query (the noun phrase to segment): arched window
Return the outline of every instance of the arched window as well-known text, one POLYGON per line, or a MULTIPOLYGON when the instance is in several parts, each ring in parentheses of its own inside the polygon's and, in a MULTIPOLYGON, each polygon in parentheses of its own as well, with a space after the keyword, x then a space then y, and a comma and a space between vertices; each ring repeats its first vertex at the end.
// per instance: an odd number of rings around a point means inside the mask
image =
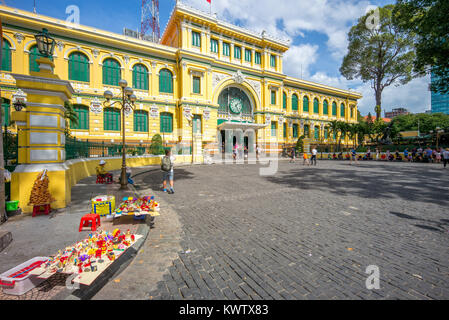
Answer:
POLYGON ((319 126, 315 126, 314 129, 314 137, 317 141, 320 137, 320 130, 319 126))
POLYGON ((10 100, 3 98, 1 100, 1 104, 3 113, 2 118, 2 126, 9 126, 10 122, 10 100))
POLYGON ((121 117, 120 110, 116 108, 105 108, 104 111, 104 130, 107 131, 120 131, 121 129, 121 117))
POLYGON ((148 69, 142 64, 137 64, 133 66, 133 88, 143 90, 148 90, 149 88, 148 73, 148 69))
POLYGON ((287 96, 285 92, 283 92, 283 109, 287 109, 287 96))
POLYGON ((8 40, 4 39, 3 39, 2 58, 1 70, 6 71, 11 71, 12 66, 11 59, 11 46, 8 40))
POLYGON ((221 92, 218 99, 219 108, 218 111, 219 114, 225 114, 232 113, 230 114, 242 113, 243 116, 252 116, 253 114, 252 105, 254 105, 254 101, 251 96, 244 91, 239 88, 235 87, 225 87, 221 92), (232 107, 230 103, 236 101, 241 107, 241 109, 239 108, 232 107))
POLYGON ((134 131, 137 132, 148 132, 148 112, 143 110, 135 110, 134 113, 134 131))
POLYGON ((73 107, 75 112, 78 116, 78 124, 70 123, 70 128, 75 129, 88 130, 89 128, 89 109, 87 106, 79 105, 74 105, 73 107))
POLYGON ((293 138, 297 138, 298 136, 298 126, 297 124, 293 124, 293 138))
POLYGON ((341 117, 345 117, 345 106, 342 102, 340 108, 340 115, 341 117))
POLYGON ((159 73, 159 92, 166 93, 173 93, 173 76, 170 70, 166 69, 162 69, 159 73))
POLYGON ((309 125, 304 125, 304 136, 307 138, 309 138, 309 125))
POLYGON ((326 100, 324 100, 323 105, 323 113, 324 115, 328 115, 328 101, 326 100))
POLYGON ((337 105, 334 101, 332 104, 332 116, 337 116, 337 105))
MULTIPOLYGON (((45 56, 40 54, 37 45, 35 45, 31 47, 29 51, 29 68, 30 72, 39 72, 40 70, 38 63, 35 60, 45 56)), ((51 60, 53 60, 53 57, 50 57, 51 60)))
POLYGON ((84 54, 80 52, 72 52, 69 57, 69 80, 88 82, 90 81, 89 64, 88 57, 84 54))
POLYGON ((121 68, 119 63, 116 59, 109 58, 103 61, 103 84, 108 85, 118 86, 119 85, 119 81, 121 78, 121 68))
POLYGON ((307 96, 304 96, 303 101, 303 112, 309 112, 309 100, 307 96))
POLYGON ((298 109, 298 96, 295 94, 293 94, 292 97, 292 109, 293 111, 297 111, 298 109))
POLYGON ((319 113, 319 102, 317 98, 314 99, 314 104, 313 109, 314 113, 319 113))

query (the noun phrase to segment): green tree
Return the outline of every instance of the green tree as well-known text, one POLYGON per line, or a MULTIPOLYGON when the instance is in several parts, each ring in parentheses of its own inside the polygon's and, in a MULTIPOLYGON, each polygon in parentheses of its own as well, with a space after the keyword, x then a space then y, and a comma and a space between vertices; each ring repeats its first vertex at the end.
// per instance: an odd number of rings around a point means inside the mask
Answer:
POLYGON ((159 135, 161 134, 155 134, 152 138, 150 149, 151 154, 158 155, 164 154, 164 148, 162 144, 162 137, 159 135))
POLYGON ((378 120, 381 116, 382 93, 385 88, 393 84, 397 85, 408 83, 413 77, 412 72, 415 55, 413 45, 413 36, 406 32, 402 32, 392 23, 392 11, 395 5, 388 5, 379 9, 379 22, 376 28, 368 28, 367 22, 376 11, 371 11, 359 19, 357 24, 352 27, 348 35, 349 40, 348 53, 344 58, 339 71, 349 80, 359 78, 364 82, 370 82, 375 94, 376 106, 376 117, 378 120))
MULTIPOLYGON (((329 134, 333 137, 335 133, 335 136, 337 136, 339 131, 339 121, 335 120, 331 120, 328 125, 329 129, 329 134)), ((339 147, 338 148, 339 150, 339 147)))
POLYGON ((338 126, 339 132, 340 130, 339 142, 338 146, 340 151, 342 137, 347 135, 349 130, 349 124, 345 122, 341 121, 339 121, 338 126))
POLYGON ((431 86, 431 90, 435 92, 445 93, 449 92, 449 9, 449 0, 398 0, 395 8, 393 12, 393 21, 402 30, 411 34, 415 37, 416 57, 414 61, 414 71, 420 73, 424 73, 432 70, 433 74, 436 76, 431 86))
POLYGON ((298 153, 300 153, 304 152, 304 140, 305 136, 303 135, 299 137, 296 143, 295 149, 296 149, 298 153))
POLYGON ((65 132, 65 136, 70 136, 70 124, 74 125, 74 126, 78 125, 78 115, 75 111, 73 105, 70 101, 65 101, 64 104, 65 111, 64 112, 64 117, 66 121, 65 132))

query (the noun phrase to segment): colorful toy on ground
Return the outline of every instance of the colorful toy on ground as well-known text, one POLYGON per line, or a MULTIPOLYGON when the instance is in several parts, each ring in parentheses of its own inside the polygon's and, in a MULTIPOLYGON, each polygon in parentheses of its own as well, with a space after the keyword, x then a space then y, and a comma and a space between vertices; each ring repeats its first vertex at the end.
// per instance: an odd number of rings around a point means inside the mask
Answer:
POLYGON ((148 214, 154 216, 158 215, 157 213, 160 207, 158 203, 154 200, 154 196, 146 196, 141 198, 127 197, 123 198, 123 201, 118 207, 113 214, 113 218, 119 217, 123 215, 133 215, 138 216, 148 214))
POLYGON ((47 279, 56 272, 65 273, 79 273, 74 282, 88 285, 92 283, 99 274, 103 271, 126 250, 138 240, 142 236, 131 234, 130 230, 123 232, 116 228, 113 232, 99 231, 89 234, 87 238, 74 244, 74 245, 67 247, 62 251, 61 250, 55 255, 30 272, 38 277, 47 279))

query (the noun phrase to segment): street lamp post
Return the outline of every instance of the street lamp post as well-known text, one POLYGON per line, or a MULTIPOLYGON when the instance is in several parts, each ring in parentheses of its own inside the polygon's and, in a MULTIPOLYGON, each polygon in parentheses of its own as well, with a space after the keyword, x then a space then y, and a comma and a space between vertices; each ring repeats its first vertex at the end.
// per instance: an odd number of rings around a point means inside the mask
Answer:
MULTIPOLYGON (((116 101, 111 103, 110 100, 114 98, 112 92, 107 89, 104 93, 104 98, 107 100, 102 103, 106 107, 110 107, 116 104, 120 104, 122 113, 122 126, 123 130, 122 143, 122 156, 121 181, 121 190, 127 189, 126 166, 126 158, 125 135, 126 131, 125 126, 125 111, 134 110, 134 104, 137 99, 134 93, 133 94, 133 89, 127 86, 128 84, 126 80, 123 79, 119 81, 119 85, 122 89, 121 100, 116 101)), ((120 96, 115 98, 120 99, 120 96)))

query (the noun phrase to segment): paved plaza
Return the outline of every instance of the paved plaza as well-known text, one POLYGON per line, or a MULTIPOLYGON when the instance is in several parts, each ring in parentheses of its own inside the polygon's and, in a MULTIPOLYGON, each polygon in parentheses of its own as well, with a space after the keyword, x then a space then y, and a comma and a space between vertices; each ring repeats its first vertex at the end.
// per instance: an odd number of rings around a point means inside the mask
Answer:
POLYGON ((357 167, 343 161, 318 161, 317 167, 281 161, 277 174, 270 176, 259 176, 260 165, 204 165, 175 168, 175 195, 161 192, 161 173, 157 169, 134 177, 142 189, 155 190, 155 196, 162 201, 162 211, 141 250, 128 268, 109 283, 96 295, 95 299, 121 299, 125 298, 146 299, 449 299, 449 196, 449 169, 443 170, 441 165, 406 163, 360 162, 357 167), (366 289, 366 268, 371 265, 378 266, 380 274, 380 289, 366 289))

